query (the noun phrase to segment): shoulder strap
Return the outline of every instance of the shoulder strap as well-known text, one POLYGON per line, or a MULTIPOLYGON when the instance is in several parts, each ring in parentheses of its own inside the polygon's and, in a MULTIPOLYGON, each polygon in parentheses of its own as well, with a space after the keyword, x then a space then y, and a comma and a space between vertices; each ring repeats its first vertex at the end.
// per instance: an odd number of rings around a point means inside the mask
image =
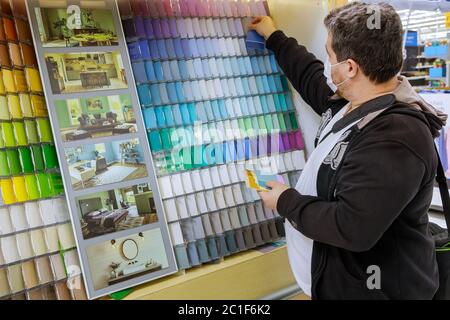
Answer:
POLYGON ((446 221, 447 229, 449 229, 450 227, 450 197, 448 188, 447 183, 447 178, 446 178, 442 163, 437 150, 436 146, 435 145, 435 149, 438 156, 438 163, 436 180, 438 184, 442 201, 444 216, 446 221))
MULTIPOLYGON (((447 227, 447 229, 450 229, 450 196, 447 181, 439 153, 435 144, 435 150, 437 155, 438 163, 437 171, 436 180, 438 184, 442 201, 443 211, 447 227)), ((409 115, 406 113, 402 113, 401 110, 397 110, 390 107, 372 113, 363 118, 358 124, 358 128, 361 129, 363 128, 382 113, 389 109, 390 113, 404 114, 409 115)))

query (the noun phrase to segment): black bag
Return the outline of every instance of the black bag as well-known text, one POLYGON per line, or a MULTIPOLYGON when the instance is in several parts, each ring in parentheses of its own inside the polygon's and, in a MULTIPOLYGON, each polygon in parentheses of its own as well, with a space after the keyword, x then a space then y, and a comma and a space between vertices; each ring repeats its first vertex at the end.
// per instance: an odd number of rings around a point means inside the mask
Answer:
MULTIPOLYGON (((439 272, 439 288, 434 297, 435 300, 450 300, 450 239, 448 231, 435 224, 430 222, 430 230, 435 241, 436 249, 436 256, 439 272)), ((446 223, 448 229, 450 225, 450 199, 447 181, 441 161, 438 156, 438 166, 436 179, 438 183, 442 200, 444 214, 446 223)))

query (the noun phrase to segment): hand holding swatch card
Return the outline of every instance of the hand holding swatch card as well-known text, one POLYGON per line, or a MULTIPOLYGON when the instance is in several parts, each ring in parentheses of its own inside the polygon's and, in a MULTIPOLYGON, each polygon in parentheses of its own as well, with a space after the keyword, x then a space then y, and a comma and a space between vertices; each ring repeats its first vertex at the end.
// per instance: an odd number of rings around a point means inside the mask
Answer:
POLYGON ((245 170, 245 179, 247 187, 253 189, 257 191, 269 191, 270 187, 267 186, 267 182, 272 181, 277 181, 284 184, 285 183, 283 177, 279 175, 267 174, 266 174, 259 170, 252 171, 250 170, 245 170))
POLYGON ((266 48, 266 43, 265 39, 254 30, 251 30, 249 27, 253 20, 253 18, 246 18, 244 19, 243 19, 246 36, 246 40, 245 40, 247 48, 250 49, 259 50, 264 51, 266 48))

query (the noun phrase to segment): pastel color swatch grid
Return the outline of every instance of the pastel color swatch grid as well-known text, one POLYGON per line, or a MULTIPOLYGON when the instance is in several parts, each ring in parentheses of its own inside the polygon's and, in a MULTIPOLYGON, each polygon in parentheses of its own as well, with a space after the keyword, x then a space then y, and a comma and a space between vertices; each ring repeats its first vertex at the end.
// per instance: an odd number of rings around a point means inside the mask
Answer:
POLYGON ((63 193, 63 186, 60 174, 57 170, 59 166, 50 123, 33 45, 31 33, 23 1, 14 1, 12 9, 8 1, 2 1, 2 8, 0 20, 0 189, 3 204, 21 203, 26 201, 59 196, 63 193))
POLYGON ((264 208, 258 194, 245 186, 243 169, 261 169, 282 175, 287 184, 294 185, 304 164, 304 145, 287 79, 280 70, 272 53, 267 50, 257 51, 247 48, 245 40, 246 25, 252 16, 268 15, 266 1, 242 0, 124 0, 118 2, 151 149, 179 268, 185 269, 270 242, 285 236, 282 220, 276 212, 264 208))
POLYGON ((1 0, 0 27, 0 185, 2 201, 0 208, 0 299, 21 300, 58 300, 86 299, 75 242, 66 201, 63 195, 63 188, 50 124, 40 78, 24 1, 20 0, 1 0), (78 284, 69 289, 67 282, 78 284))

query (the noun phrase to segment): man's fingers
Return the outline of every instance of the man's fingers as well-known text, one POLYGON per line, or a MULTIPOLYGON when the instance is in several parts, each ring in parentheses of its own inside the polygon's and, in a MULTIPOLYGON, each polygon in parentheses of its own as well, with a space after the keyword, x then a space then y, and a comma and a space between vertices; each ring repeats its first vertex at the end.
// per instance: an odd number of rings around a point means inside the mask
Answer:
POLYGON ((255 17, 252 21, 252 24, 256 24, 260 22, 261 22, 261 21, 263 18, 263 16, 259 16, 255 17))

